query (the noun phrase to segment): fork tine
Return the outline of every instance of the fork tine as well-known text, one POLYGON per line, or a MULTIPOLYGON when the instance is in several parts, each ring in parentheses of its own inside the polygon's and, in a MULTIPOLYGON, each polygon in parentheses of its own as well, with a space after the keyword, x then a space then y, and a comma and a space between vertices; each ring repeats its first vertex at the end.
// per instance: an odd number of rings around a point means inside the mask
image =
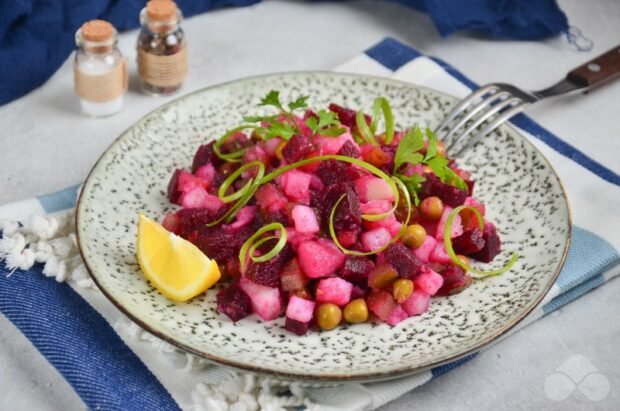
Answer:
POLYGON ((498 87, 494 85, 487 85, 473 92, 456 105, 448 115, 444 119, 440 125, 435 129, 435 133, 439 134, 443 128, 444 128, 456 117, 474 101, 481 96, 487 93, 497 91, 498 87))
POLYGON ((505 99, 511 96, 509 92, 503 91, 499 91, 483 99, 470 110, 469 110, 460 118, 456 124, 451 125, 450 129, 449 129, 447 134, 442 138, 447 147, 449 148, 453 147, 456 142, 458 138, 448 143, 448 139, 470 120, 479 112, 485 108, 492 105, 495 101, 505 99))
POLYGON ((530 103, 524 102, 515 106, 501 114, 490 123, 479 133, 474 137, 467 142, 453 157, 458 157, 465 151, 470 148, 486 135, 497 128, 512 117, 517 114, 521 113, 530 103))
POLYGON ((501 102, 493 106, 476 119, 467 129, 458 135, 458 137, 454 138, 450 145, 447 148, 448 152, 452 149, 465 137, 494 115, 507 107, 513 106, 521 102, 522 100, 516 97, 507 98, 501 102))

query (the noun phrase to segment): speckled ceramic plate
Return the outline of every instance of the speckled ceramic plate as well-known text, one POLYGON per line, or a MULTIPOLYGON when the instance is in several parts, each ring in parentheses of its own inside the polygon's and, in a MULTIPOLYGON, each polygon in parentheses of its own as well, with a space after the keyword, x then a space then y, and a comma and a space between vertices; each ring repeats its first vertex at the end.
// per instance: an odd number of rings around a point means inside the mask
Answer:
POLYGON ((96 163, 83 188, 78 205, 77 223, 80 249, 94 280, 109 299, 122 311, 148 331, 177 346, 221 364, 271 375, 278 378, 330 381, 345 380, 379 380, 419 372, 471 353, 495 340, 522 320, 542 299, 556 279, 566 256, 570 235, 570 216, 566 197, 558 177, 542 154, 512 127, 505 125, 460 159, 460 164, 475 175, 477 196, 487 205, 488 215, 499 227, 505 250, 495 263, 502 266, 512 250, 520 252, 520 259, 513 269, 501 276, 477 281, 461 294, 432 300, 430 310, 421 316, 409 318, 393 328, 384 324, 366 324, 340 327, 330 332, 312 332, 300 338, 283 330, 283 318, 265 323, 253 315, 234 324, 215 310, 215 290, 211 290, 188 303, 176 304, 165 298, 146 282, 140 271, 135 255, 138 212, 142 211, 156 219, 175 208, 166 199, 165 191, 169 177, 176 167, 189 167, 197 146, 235 126, 243 115, 257 112, 256 103, 271 89, 280 89, 285 97, 308 94, 311 107, 324 107, 331 102, 369 111, 375 97, 383 95, 391 102, 398 126, 436 125, 454 103, 455 99, 435 91, 388 79, 333 73, 289 73, 250 78, 208 88, 180 98, 147 115, 119 137, 96 163))

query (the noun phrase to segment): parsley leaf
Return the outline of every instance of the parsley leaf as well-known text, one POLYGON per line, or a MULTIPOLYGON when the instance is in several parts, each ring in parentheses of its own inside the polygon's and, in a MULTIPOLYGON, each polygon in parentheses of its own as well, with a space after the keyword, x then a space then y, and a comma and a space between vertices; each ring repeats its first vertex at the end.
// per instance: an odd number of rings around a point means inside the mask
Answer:
POLYGON ((345 129, 340 127, 341 125, 337 113, 322 109, 318 113, 318 118, 314 116, 309 117, 306 121, 306 125, 312 130, 313 134, 319 134, 325 136, 335 137, 340 135, 345 132, 345 129))
POLYGON ((266 139, 277 137, 279 137, 285 140, 289 140, 297 131, 289 122, 272 122, 267 128, 265 138, 266 139))
POLYGON ((425 161, 427 161, 437 156, 438 152, 437 147, 437 141, 436 137, 432 131, 428 128, 427 128, 425 132, 427 137, 428 145, 427 152, 425 157, 425 161))
POLYGON ((441 181, 445 183, 456 187, 462 190, 467 190, 468 188, 466 184, 460 176, 459 176, 448 166, 449 162, 445 157, 436 156, 425 163, 431 168, 433 172, 441 181))
POLYGON ((419 164, 424 158, 418 151, 424 147, 424 139, 421 130, 416 126, 408 131, 406 135, 402 137, 397 148, 394 159, 394 172, 400 169, 400 167, 406 163, 409 163, 413 165, 419 164))
POLYGON ((307 107, 307 100, 310 96, 302 96, 290 103, 288 105, 290 111, 294 111, 294 110, 307 107))
POLYGON ((261 101, 258 106, 273 106, 283 111, 284 111, 284 109, 281 102, 280 101, 279 95, 279 91, 275 90, 271 90, 261 101))
POLYGON ((341 135, 346 131, 344 128, 334 127, 328 127, 330 128, 325 128, 320 131, 320 135, 322 136, 331 137, 337 137, 341 135))
POLYGON ((415 206, 418 206, 420 201, 417 193, 421 188, 422 183, 426 180, 424 177, 416 173, 411 176, 397 175, 397 176, 404 184, 407 188, 410 194, 413 198, 415 206))

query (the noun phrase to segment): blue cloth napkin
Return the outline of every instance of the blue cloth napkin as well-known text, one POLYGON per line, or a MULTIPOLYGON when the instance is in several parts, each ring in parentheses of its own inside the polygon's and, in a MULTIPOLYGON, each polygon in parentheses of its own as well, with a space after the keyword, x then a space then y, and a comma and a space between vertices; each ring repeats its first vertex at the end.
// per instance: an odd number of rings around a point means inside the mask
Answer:
MULTIPOLYGON (((145 0, 26 0, 12 1, 0 1, 0 106, 18 98, 44 83, 61 65, 74 48, 74 32, 86 21, 97 18, 109 21, 120 31, 137 27, 139 12, 144 5, 145 0)), ((457 31, 470 30, 494 37, 532 40, 548 37, 568 30, 567 18, 554 0, 471 0, 465 1, 443 0, 397 0, 405 5, 428 12, 442 35, 448 35, 457 31)), ((185 16, 190 16, 210 10, 228 6, 248 6, 261 0, 176 0, 185 16)))
MULTIPOLYGON (((169 388, 171 373, 177 380, 185 377, 171 369, 150 370, 144 364, 152 364, 152 356, 159 355, 153 350, 138 351, 127 344, 127 337, 113 328, 109 319, 101 315, 102 307, 111 305, 102 296, 85 298, 72 286, 45 277, 40 264, 27 271, 10 272, 0 261, 0 312, 10 320, 66 379, 89 408, 115 410, 178 409, 179 392, 169 388)), ((571 247, 566 263, 556 283, 545 300, 519 327, 541 318, 620 274, 620 255, 618 251, 618 237, 613 235, 614 218, 609 218, 611 230, 597 224, 598 216, 575 215, 571 247)), ((619 204, 620 177, 611 169, 587 156, 583 151, 541 127, 522 114, 511 121, 550 159, 565 183, 569 195, 575 200, 573 204, 585 208, 594 200, 592 192, 601 192, 597 198, 610 204, 619 204)), ((393 39, 386 39, 344 65, 338 70, 389 76, 411 82, 427 79, 425 84, 458 94, 477 86, 451 66, 437 59, 428 57, 393 39)), ((331 389, 309 390, 306 394, 323 409, 340 410, 373 409, 432 379, 436 378, 470 359, 474 355, 414 376, 384 383, 366 384, 358 389, 353 385, 331 389)), ((0 218, 18 219, 32 212, 45 214, 62 212, 75 205, 77 186, 63 191, 0 207, 0 218)), ((217 383, 224 380, 218 375, 217 383)))

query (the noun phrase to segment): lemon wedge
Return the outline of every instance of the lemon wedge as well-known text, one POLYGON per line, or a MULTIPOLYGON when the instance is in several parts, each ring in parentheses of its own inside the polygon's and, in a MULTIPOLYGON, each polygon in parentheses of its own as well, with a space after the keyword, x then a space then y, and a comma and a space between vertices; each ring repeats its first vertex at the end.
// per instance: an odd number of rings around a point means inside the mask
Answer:
POLYGON ((176 301, 186 301, 202 293, 212 286, 220 279, 221 275, 219 268, 215 260, 209 259, 203 252, 190 242, 168 231, 161 225, 141 214, 140 214, 138 227, 137 256, 141 269, 146 278, 165 296, 176 301))

